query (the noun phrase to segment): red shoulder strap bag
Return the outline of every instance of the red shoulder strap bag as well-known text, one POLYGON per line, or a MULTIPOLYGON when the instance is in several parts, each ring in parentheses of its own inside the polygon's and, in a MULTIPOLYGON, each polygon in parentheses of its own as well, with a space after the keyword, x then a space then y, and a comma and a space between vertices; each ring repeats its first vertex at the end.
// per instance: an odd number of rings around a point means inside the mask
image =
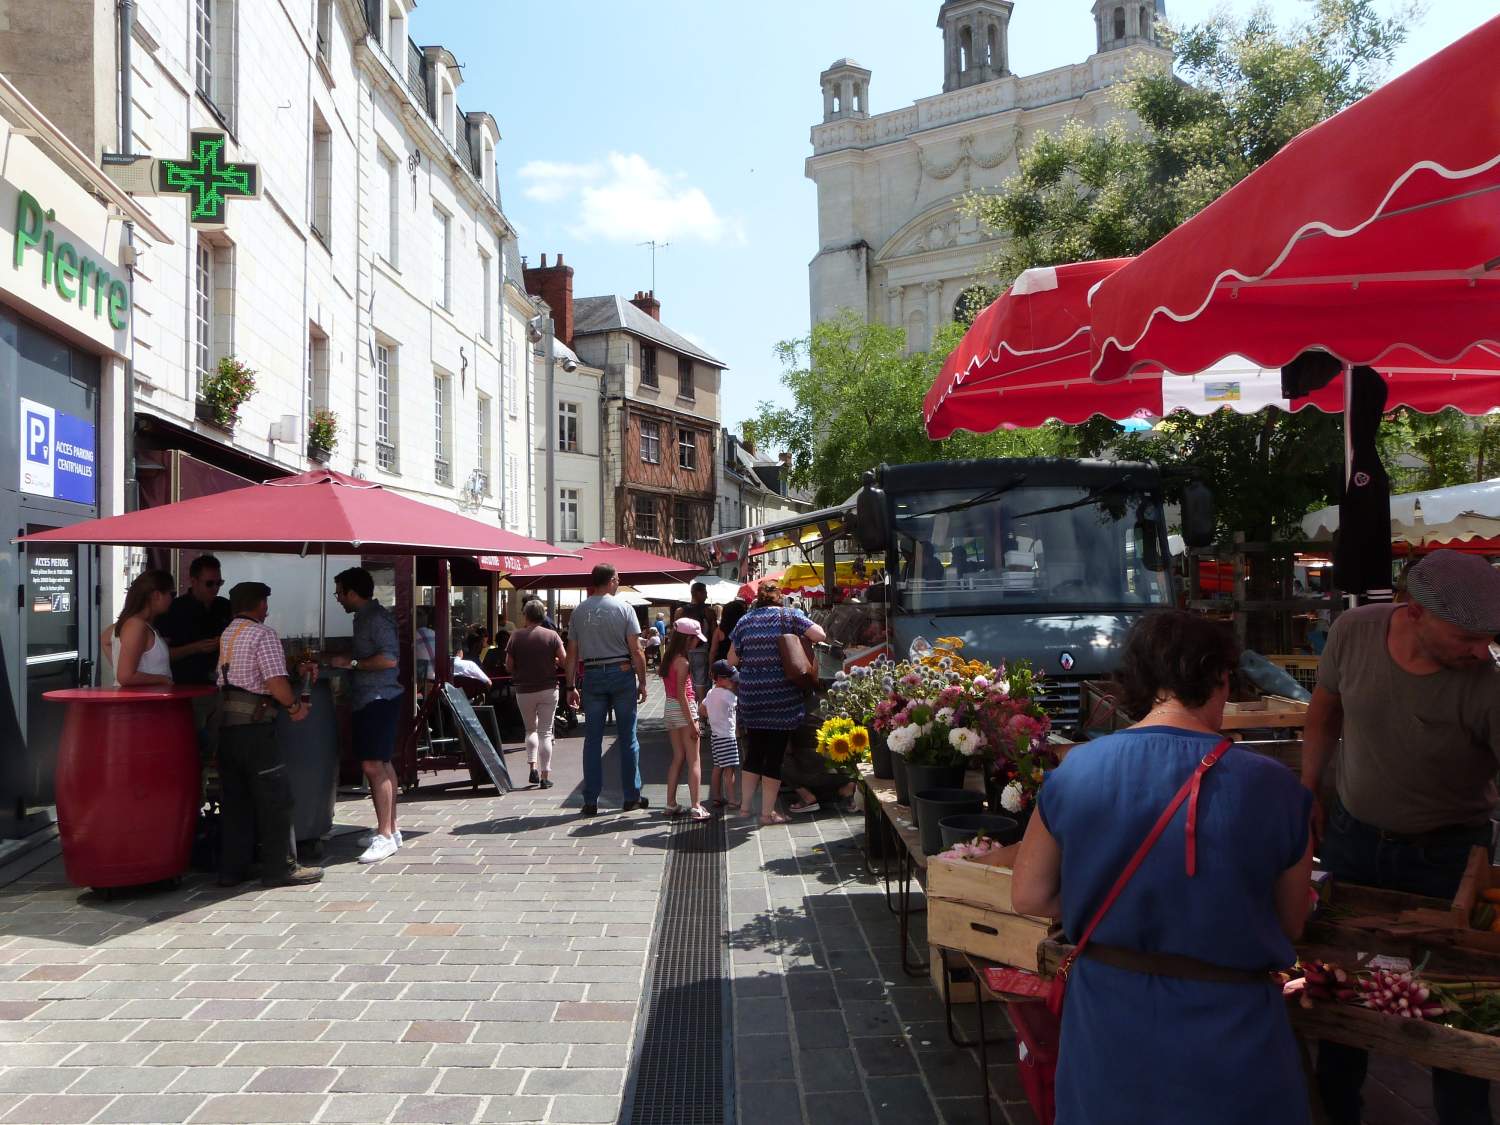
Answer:
POLYGON ((1052 1013, 1060 1018, 1063 1009, 1069 974, 1075 961, 1086 950, 1097 927, 1113 905, 1184 802, 1188 805, 1186 825, 1186 871, 1189 878, 1196 875, 1196 832, 1198 796, 1204 774, 1217 763, 1232 746, 1232 742, 1226 738, 1204 757, 1159 817, 1155 824, 1115 882, 1073 949, 1062 961, 1053 977, 1046 1003, 1052 1013))

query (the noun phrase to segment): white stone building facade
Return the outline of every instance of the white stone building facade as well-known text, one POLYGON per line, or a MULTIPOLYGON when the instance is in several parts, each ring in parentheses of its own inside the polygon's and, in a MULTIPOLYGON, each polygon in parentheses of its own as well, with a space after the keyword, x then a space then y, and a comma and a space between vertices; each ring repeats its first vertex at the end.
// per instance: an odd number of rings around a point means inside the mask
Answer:
MULTIPOLYGON (((811 316, 815 325, 851 308, 867 320, 905 328, 912 349, 926 348, 935 329, 951 319, 964 290, 982 279, 996 248, 993 238, 961 209, 969 191, 996 189, 1017 170, 1018 156, 1038 134, 1057 131, 1072 118, 1101 126, 1121 114, 1108 89, 1146 62, 1170 63, 1171 54, 1158 45, 1156 24, 1164 15, 1164 0, 1095 0, 1096 52, 1080 63, 1024 77, 1012 73, 1008 34, 1016 5, 1007 0, 944 0, 937 20, 943 34, 944 90, 902 109, 872 115, 869 106, 872 72, 845 58, 822 73, 823 121, 813 127, 806 174, 817 185, 819 248, 810 265, 811 316)), ((1022 0, 1017 18, 1045 20, 1051 5, 1022 0)))
MULTIPOLYGON (((259 165, 261 198, 229 201, 223 230, 194 229, 183 195, 138 198, 174 242, 165 246, 139 236, 132 362, 138 419, 195 455, 232 471, 264 477, 309 468, 308 428, 316 411, 331 410, 337 419, 337 447, 322 462, 448 508, 458 507, 528 535, 533 529, 528 298, 507 290, 507 261, 516 262, 514 231, 500 209, 495 162, 499 133, 493 116, 461 108, 463 73, 451 51, 416 45, 421 20, 412 0, 137 0, 128 87, 134 152, 182 158, 193 129, 223 130, 229 137, 229 160, 259 165), (197 419, 194 404, 203 375, 231 355, 255 371, 257 386, 229 435, 197 419)), ((21 74, 22 89, 65 100, 87 87, 107 110, 76 116, 75 141, 96 157, 118 147, 97 122, 115 117, 122 83, 83 78, 109 72, 121 43, 113 0, 72 4, 77 33, 94 36, 80 52, 80 77, 21 74)), ((37 4, 12 25, 8 52, 25 55, 28 35, 41 45, 54 17, 37 4)))

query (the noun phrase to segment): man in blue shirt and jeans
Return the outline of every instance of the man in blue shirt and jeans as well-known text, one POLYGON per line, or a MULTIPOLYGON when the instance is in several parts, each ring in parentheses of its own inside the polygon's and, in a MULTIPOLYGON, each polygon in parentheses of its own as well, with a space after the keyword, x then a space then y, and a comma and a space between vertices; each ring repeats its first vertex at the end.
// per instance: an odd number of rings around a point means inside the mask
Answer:
POLYGON ((636 722, 638 705, 647 699, 645 658, 640 645, 640 625, 633 608, 616 595, 620 583, 615 568, 606 564, 592 568, 588 597, 574 610, 570 620, 566 662, 569 707, 580 706, 580 693, 576 683, 581 662, 583 671, 581 702, 585 715, 583 804, 582 816, 596 816, 603 782, 602 755, 606 715, 612 707, 617 721, 623 811, 647 808, 648 800, 642 795, 636 722))
POLYGON ((333 656, 333 665, 352 669, 353 740, 372 796, 377 821, 375 830, 362 841, 368 846, 358 859, 362 863, 375 863, 396 853, 402 838, 396 822, 397 777, 391 763, 402 716, 403 690, 399 681, 399 640, 396 620, 392 612, 374 599, 374 580, 366 569, 355 566, 335 576, 335 597, 346 612, 354 615, 352 657, 333 656))

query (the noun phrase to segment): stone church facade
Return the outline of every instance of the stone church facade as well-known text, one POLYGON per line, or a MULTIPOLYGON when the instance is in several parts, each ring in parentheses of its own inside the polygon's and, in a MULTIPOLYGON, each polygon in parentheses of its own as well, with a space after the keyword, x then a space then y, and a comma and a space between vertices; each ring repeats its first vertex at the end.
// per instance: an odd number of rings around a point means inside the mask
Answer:
MULTIPOLYGON (((851 308, 870 321, 905 327, 911 349, 927 348, 935 328, 950 320, 965 289, 981 280, 996 247, 993 238, 961 210, 962 198, 972 190, 996 189, 1017 170, 1017 156, 1039 133, 1056 131, 1072 118, 1101 126, 1121 114, 1108 89, 1146 61, 1170 62, 1171 54, 1158 44, 1157 23, 1164 15, 1164 0, 1095 0, 1096 52, 1083 62, 1025 77, 1013 74, 1007 34, 1015 5, 1009 0, 943 0, 937 21, 943 35, 944 91, 885 114, 869 113, 872 72, 845 58, 822 73, 823 121, 812 129, 813 152, 805 171, 818 187, 819 250, 810 265, 811 315, 815 325, 851 308)), ((1048 5, 1033 3, 1028 18, 1043 19, 1048 5)))

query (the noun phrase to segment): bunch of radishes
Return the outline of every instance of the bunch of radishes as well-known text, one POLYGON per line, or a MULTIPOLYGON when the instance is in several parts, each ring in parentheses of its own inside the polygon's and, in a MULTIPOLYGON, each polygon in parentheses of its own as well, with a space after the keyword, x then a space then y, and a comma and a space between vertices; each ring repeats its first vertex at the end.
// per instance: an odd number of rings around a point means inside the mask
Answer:
POLYGON ((1303 1008, 1311 1008, 1315 1002, 1355 1002, 1358 996, 1354 981, 1345 969, 1325 961, 1302 962, 1302 987, 1296 991, 1300 992, 1299 1003, 1303 1008))
POLYGON ((1389 1015, 1412 1019, 1432 1019, 1443 1014, 1446 1008, 1434 996, 1430 988, 1410 973, 1379 969, 1357 979, 1363 1005, 1368 1008, 1389 1015))

